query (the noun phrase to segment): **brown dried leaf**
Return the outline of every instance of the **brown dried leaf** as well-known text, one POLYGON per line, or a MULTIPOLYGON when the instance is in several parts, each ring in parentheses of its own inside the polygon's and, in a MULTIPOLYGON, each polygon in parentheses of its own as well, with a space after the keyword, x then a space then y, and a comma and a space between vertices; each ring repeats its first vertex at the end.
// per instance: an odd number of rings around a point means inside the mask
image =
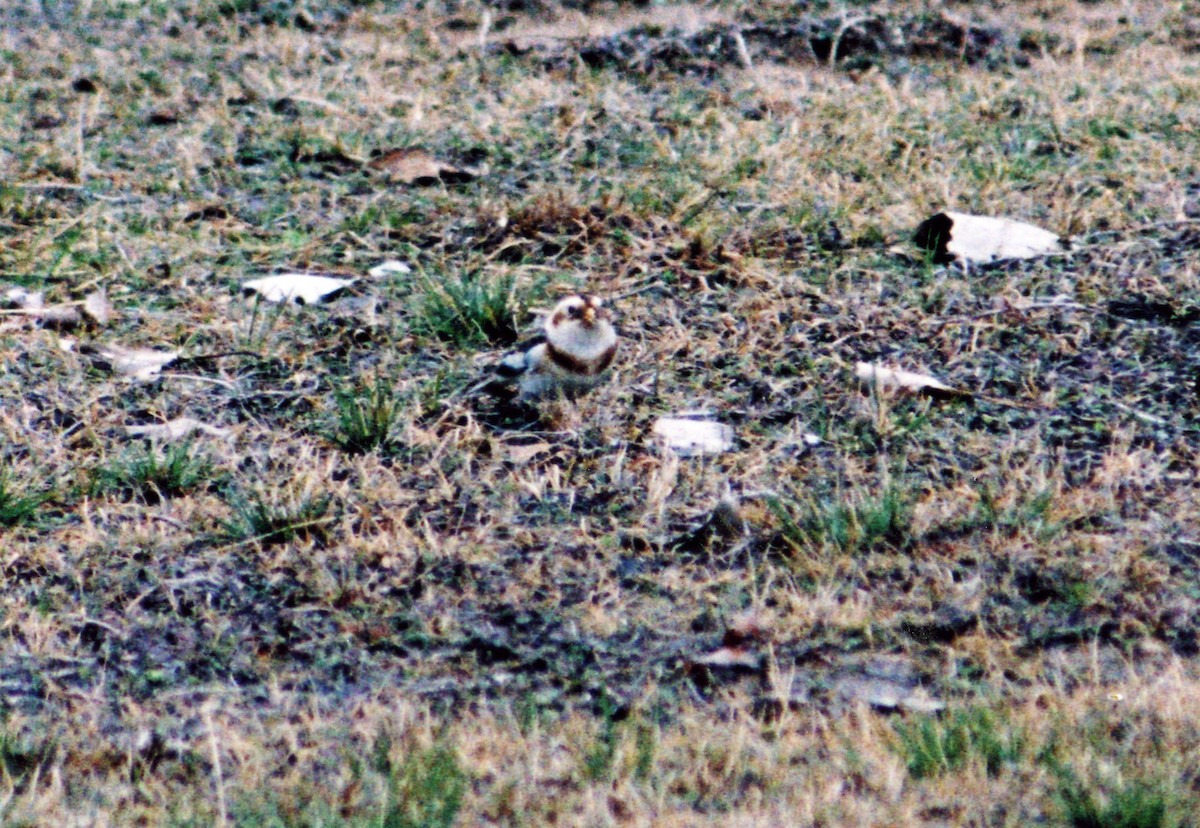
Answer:
POLYGON ((469 181, 475 177, 474 173, 439 160, 426 150, 418 147, 389 149, 368 162, 368 168, 385 174, 390 181, 399 183, 426 186, 442 181, 455 182, 469 181))

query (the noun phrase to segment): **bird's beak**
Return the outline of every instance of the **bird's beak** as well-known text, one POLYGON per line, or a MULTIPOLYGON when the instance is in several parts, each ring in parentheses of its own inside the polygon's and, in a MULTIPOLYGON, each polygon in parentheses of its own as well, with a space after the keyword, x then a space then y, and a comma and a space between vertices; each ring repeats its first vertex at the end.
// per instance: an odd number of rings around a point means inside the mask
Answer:
POLYGON ((590 306, 586 306, 583 310, 582 317, 585 325, 590 326, 595 323, 596 313, 594 308, 590 306))

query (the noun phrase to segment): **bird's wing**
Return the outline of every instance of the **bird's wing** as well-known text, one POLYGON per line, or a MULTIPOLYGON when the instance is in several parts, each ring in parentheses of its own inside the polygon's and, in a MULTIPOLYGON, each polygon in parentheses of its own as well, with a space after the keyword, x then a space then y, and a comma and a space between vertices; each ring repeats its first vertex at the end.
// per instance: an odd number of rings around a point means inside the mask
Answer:
POLYGON ((531 353, 537 346, 546 342, 546 336, 538 335, 518 344, 517 349, 503 357, 494 369, 494 373, 501 377, 510 378, 515 378, 529 370, 531 353))
POLYGON ((504 356, 488 370, 487 374, 468 389, 467 393, 471 395, 482 393, 498 397, 509 397, 515 394, 514 382, 533 367, 531 355, 536 347, 546 342, 544 335, 538 335, 520 344, 517 349, 504 356))

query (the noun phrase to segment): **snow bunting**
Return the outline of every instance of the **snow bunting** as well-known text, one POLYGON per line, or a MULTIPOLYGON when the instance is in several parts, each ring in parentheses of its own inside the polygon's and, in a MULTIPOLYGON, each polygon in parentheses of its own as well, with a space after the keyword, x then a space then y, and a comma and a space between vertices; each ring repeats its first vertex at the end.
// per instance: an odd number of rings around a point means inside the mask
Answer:
POLYGON ((603 300, 592 295, 574 295, 561 300, 546 317, 541 336, 525 344, 521 350, 505 357, 496 368, 497 377, 486 385, 490 388, 515 383, 519 399, 528 400, 548 397, 560 393, 568 397, 573 397, 597 385, 614 358, 617 347, 617 334, 612 324, 610 311, 604 307, 603 300))

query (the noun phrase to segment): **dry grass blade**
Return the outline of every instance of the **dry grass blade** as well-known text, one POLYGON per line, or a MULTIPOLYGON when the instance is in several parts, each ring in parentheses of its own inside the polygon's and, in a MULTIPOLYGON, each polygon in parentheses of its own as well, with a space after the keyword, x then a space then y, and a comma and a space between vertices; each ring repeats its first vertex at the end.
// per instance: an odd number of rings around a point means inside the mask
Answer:
POLYGON ((1200 226, 1197 215, 1198 31, 1189 3, 1119 2, 511 3, 206 0, 183 3, 0 2, 0 580, 0 824, 468 826, 1091 825, 1179 828, 1200 811, 1200 396, 1200 226), (581 396, 531 405, 469 393, 483 360, 539 351, 533 309, 582 292, 612 303, 621 342, 606 380, 581 396), (937 211, 935 203, 962 206, 925 226, 926 250, 887 248, 937 211))

